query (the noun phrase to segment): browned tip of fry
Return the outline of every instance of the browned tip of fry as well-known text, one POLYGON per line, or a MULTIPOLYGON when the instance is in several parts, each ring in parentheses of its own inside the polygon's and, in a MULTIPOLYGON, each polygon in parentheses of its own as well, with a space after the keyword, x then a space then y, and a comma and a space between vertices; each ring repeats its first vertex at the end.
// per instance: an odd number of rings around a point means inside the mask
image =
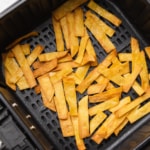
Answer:
POLYGON ((36 31, 32 31, 32 32, 26 34, 12 42, 11 44, 6 47, 6 50, 13 48, 13 47, 23 40, 33 36, 37 36, 40 34, 36 31))

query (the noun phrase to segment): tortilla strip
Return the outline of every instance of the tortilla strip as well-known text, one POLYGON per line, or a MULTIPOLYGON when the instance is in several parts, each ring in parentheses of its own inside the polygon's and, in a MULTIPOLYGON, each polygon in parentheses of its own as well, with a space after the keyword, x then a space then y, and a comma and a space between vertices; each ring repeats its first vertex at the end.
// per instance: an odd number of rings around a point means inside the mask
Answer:
POLYGON ((41 53, 38 57, 41 62, 46 61, 50 61, 57 58, 58 59, 63 57, 67 55, 68 51, 62 51, 60 52, 51 52, 42 54, 41 53))
POLYGON ((54 94, 54 89, 51 81, 48 74, 41 76, 37 78, 38 81, 41 89, 46 98, 50 103, 53 98, 54 94))
POLYGON ((82 20, 84 20, 83 16, 84 18, 83 13, 83 11, 79 6, 76 10, 75 8, 74 14, 75 20, 75 36, 79 36, 80 37, 84 36, 84 31, 85 33, 84 28, 84 21, 82 20))
POLYGON ((150 89, 148 89, 146 93, 143 95, 135 99, 130 103, 125 106, 117 111, 115 114, 117 117, 120 117, 124 115, 128 112, 133 109, 140 104, 149 98, 150 98, 150 89))
POLYGON ((109 26, 104 22, 97 16, 93 13, 91 11, 87 11, 86 13, 86 17, 92 17, 95 22, 96 22, 98 26, 100 26, 104 33, 106 34, 110 37, 112 37, 115 32, 115 30, 109 26))
POLYGON ((39 34, 39 33, 35 31, 31 31, 33 32, 30 32, 26 34, 21 37, 20 37, 13 42, 9 45, 6 47, 6 51, 7 50, 12 48, 23 40, 33 36, 38 36, 39 34))
POLYGON ((27 60, 24 55, 21 49, 20 45, 16 45, 12 50, 14 54, 16 59, 20 66, 23 72, 28 84, 29 84, 30 89, 31 88, 35 86, 37 85, 35 84, 37 84, 32 71, 29 65, 27 60))
POLYGON ((77 100, 75 88, 75 83, 74 79, 69 77, 65 77, 64 79, 63 77, 63 83, 64 89, 66 100, 69 106, 69 111, 71 116, 77 116, 77 100))
POLYGON ((27 58, 28 64, 31 66, 33 62, 37 59, 40 54, 44 49, 44 47, 40 45, 37 45, 33 50, 29 56, 27 58))
POLYGON ((78 114, 79 120, 79 133, 81 138, 84 138, 89 137, 90 133, 89 135, 89 122, 88 107, 88 96, 84 96, 79 102, 78 114))
POLYGON ((119 97, 115 97, 108 99, 108 100, 98 104, 90 108, 89 109, 89 115, 92 116, 96 114, 100 111, 104 111, 114 107, 118 105, 119 103, 119 97))
POLYGON ((53 28, 54 30, 56 42, 56 47, 57 51, 64 51, 64 44, 63 37, 61 29, 60 22, 58 21, 53 17, 52 18, 53 28))
POLYGON ((50 61, 42 64, 43 65, 39 66, 41 67, 33 71, 34 77, 36 78, 49 72, 54 69, 57 65, 57 59, 54 59, 50 61))
POLYGON ((90 1, 87 6, 95 12, 101 16, 108 20, 113 24, 117 26, 119 26, 120 25, 122 21, 117 17, 116 16, 105 9, 103 8, 99 5, 93 1, 90 1))
POLYGON ((75 9, 79 6, 86 2, 88 0, 77 0, 73 1, 75 0, 71 1, 69 0, 67 1, 60 6, 56 9, 53 11, 53 13, 54 17, 58 20, 65 16, 67 14, 75 9))

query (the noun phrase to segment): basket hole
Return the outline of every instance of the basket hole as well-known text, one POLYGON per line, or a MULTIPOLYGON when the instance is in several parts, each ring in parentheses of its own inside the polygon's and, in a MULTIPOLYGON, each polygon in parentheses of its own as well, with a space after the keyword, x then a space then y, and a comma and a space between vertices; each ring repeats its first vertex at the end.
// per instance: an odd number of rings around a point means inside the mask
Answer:
POLYGON ((45 41, 41 38, 38 40, 43 44, 45 44, 45 41))
POLYGON ((70 147, 73 149, 75 149, 75 147, 73 143, 70 143, 70 147))
POLYGON ((48 123, 47 126, 50 131, 52 128, 51 124, 48 123))
POLYGON ((40 100, 35 101, 37 102, 38 106, 41 106, 42 104, 40 100))
POLYGON ((54 120, 52 120, 53 125, 56 126, 57 126, 57 122, 54 120))
POLYGON ((30 98, 31 97, 27 96, 25 98, 27 102, 31 102, 30 98))
POLYGON ((58 133, 54 131, 53 133, 56 138, 60 137, 59 136, 59 134, 58 133))
POLYGON ((34 104, 31 105, 33 109, 37 109, 37 106, 34 104))
POLYGON ((46 114, 47 118, 51 118, 51 116, 49 112, 46 112, 46 114))
POLYGON ((117 42, 120 44, 122 44, 122 42, 118 37, 117 42))
POLYGON ((46 32, 48 29, 46 26, 43 30, 42 28, 42 32, 46 32))
POLYGON ((44 35, 44 39, 48 41, 49 39, 47 35, 44 35))
POLYGON ((41 116, 42 121, 45 122, 47 121, 45 117, 43 116, 41 116))
POLYGON ((59 139, 59 143, 62 145, 66 144, 65 143, 62 139, 59 139))

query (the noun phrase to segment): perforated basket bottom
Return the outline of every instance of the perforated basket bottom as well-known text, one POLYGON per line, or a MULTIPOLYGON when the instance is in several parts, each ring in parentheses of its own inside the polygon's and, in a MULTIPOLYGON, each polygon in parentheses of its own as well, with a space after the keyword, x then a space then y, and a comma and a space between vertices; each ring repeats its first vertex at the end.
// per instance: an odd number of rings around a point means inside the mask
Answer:
MULTIPOLYGON (((17 90, 15 94, 19 97, 19 99, 23 105, 27 108, 29 112, 33 117, 39 125, 42 128, 43 132, 47 137, 54 145, 56 149, 60 149, 69 150, 76 149, 76 146, 75 141, 73 137, 65 138, 62 136, 60 126, 58 120, 57 114, 51 111, 44 107, 42 102, 41 95, 36 95, 33 89, 29 89, 27 90, 21 91, 17 90)), ((137 32, 132 30, 133 28, 129 25, 127 20, 117 6, 109 4, 108 1, 98 1, 98 3, 102 6, 115 14, 120 18, 121 18, 123 22, 122 23, 119 27, 116 27, 111 24, 105 20, 110 26, 116 30, 115 34, 114 35, 111 39, 113 43, 114 43, 116 47, 118 52, 130 52, 130 40, 131 36, 137 37, 140 41, 141 48, 142 47, 146 46, 142 39, 137 32)), ((56 49, 55 41, 55 37, 51 20, 51 18, 36 28, 35 30, 36 30, 41 34, 37 37, 34 37, 24 41, 24 43, 30 43, 32 49, 38 44, 45 46, 45 52, 55 51, 56 49)), ((127 125, 124 129, 119 135, 118 137, 117 137, 113 135, 107 140, 105 140, 99 145, 95 143, 89 138, 85 139, 85 143, 88 150, 101 149, 101 150, 108 149, 112 149, 123 141, 129 135, 134 131, 148 119, 146 116, 143 120, 141 120, 133 125, 127 125)), ((102 48, 98 43, 94 37, 89 33, 91 39, 95 49, 97 56, 99 62, 100 62, 105 58, 106 54, 102 48)), ((133 99, 137 96, 132 90, 128 93, 133 99)), ((87 9, 84 5, 82 9, 87 10, 87 9)), ((78 99, 80 99, 82 95, 78 95, 78 99)))

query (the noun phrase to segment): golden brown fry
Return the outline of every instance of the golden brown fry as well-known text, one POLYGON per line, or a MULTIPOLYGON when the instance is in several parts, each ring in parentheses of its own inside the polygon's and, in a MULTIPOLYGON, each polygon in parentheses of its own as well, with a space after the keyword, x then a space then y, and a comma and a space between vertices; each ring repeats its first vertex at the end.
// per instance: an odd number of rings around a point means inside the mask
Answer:
POLYGON ((73 124, 70 116, 68 112, 68 117, 65 119, 61 119, 59 118, 60 125, 63 136, 63 137, 67 137, 74 136, 75 135, 74 130, 73 124))
POLYGON ((32 71, 29 65, 27 60, 24 55, 21 49, 20 45, 16 45, 12 50, 14 54, 16 59, 20 66, 22 70, 22 72, 23 72, 28 84, 29 84, 30 88, 34 87, 35 85, 36 87, 36 83, 37 84, 32 71))
POLYGON ((146 46, 148 47, 145 47, 145 51, 149 59, 150 59, 150 46, 146 46))
POLYGON ((119 88, 114 88, 107 91, 105 91, 101 93, 96 94, 92 96, 89 96, 89 102, 91 103, 95 103, 99 102, 106 101, 113 97, 120 97, 122 92, 122 87, 117 87, 119 88))
POLYGON ((66 16, 64 17, 61 19, 60 18, 60 23, 62 30, 64 38, 66 49, 69 50, 70 48, 70 42, 69 37, 70 39, 69 30, 69 29, 66 16))
POLYGON ((94 36, 102 47, 103 47, 106 52, 108 53, 115 49, 115 46, 114 45, 104 32, 105 31, 101 30, 101 27, 96 25, 98 24, 95 22, 94 21, 92 17, 88 17, 85 21, 85 24, 86 26, 94 36))
POLYGON ((125 105, 130 103, 131 101, 131 100, 130 96, 128 96, 124 98, 120 100, 121 101, 117 104, 119 105, 116 105, 116 106, 109 109, 109 111, 113 112, 113 113, 125 106, 125 105))
POLYGON ((144 116, 150 113, 150 108, 149 110, 150 106, 150 102, 147 103, 143 106, 130 113, 127 117, 130 123, 134 123, 135 122, 144 116))
POLYGON ((79 131, 80 133, 79 128, 79 120, 78 116, 71 116, 71 119, 73 124, 75 136, 76 144, 79 150, 85 150, 86 148, 83 140, 80 136, 80 135, 79 131))
POLYGON ((27 60, 29 65, 33 65, 31 64, 37 59, 40 54, 44 49, 44 47, 40 45, 37 45, 33 50, 29 56, 28 55, 27 60))
POLYGON ((70 54, 68 53, 67 55, 63 57, 58 59, 58 63, 61 63, 68 62, 72 61, 72 58, 70 54))
POLYGON ((74 14, 75 22, 75 36, 79 36, 80 37, 84 36, 85 31, 84 30, 84 21, 82 20, 84 20, 83 16, 84 18, 83 13, 83 11, 79 6, 76 10, 75 8, 74 14))
POLYGON ((54 69, 57 65, 57 59, 54 59, 50 61, 42 64, 39 68, 33 71, 34 77, 36 78, 49 72, 54 69))
POLYGON ((88 0, 79 0, 71 1, 69 0, 67 1, 60 6, 55 10, 53 12, 54 17, 58 20, 65 16, 67 14, 75 9, 79 6, 86 2, 88 0))
POLYGON ((91 11, 87 11, 86 13, 86 17, 92 17, 95 23, 96 22, 98 27, 99 25, 105 34, 106 33, 108 36, 112 37, 115 32, 115 30, 109 26, 104 22, 97 16, 93 13, 91 11))
POLYGON ((44 63, 45 62, 39 62, 41 61, 37 60, 32 64, 33 69, 37 69, 41 67, 44 63))
POLYGON ((66 100, 69 106, 69 111, 71 116, 77 116, 77 100, 75 88, 75 83, 74 79, 69 77, 65 77, 64 79, 63 77, 63 83, 64 89, 66 100))
POLYGON ((69 40, 70 45, 71 55, 73 58, 77 53, 79 48, 79 44, 78 37, 76 37, 74 31, 75 29, 74 20, 75 22, 74 17, 74 13, 69 13, 66 15, 67 19, 68 29, 70 37, 69 38, 70 42, 69 40))
POLYGON ((56 107, 57 112, 58 114, 58 118, 60 119, 64 119, 65 121, 68 117, 68 111, 65 97, 64 92, 62 81, 62 80, 57 81, 59 82, 54 82, 54 84, 52 79, 52 81, 55 93, 55 97, 54 100, 56 107))
POLYGON ((88 107, 88 96, 84 96, 79 102, 78 114, 79 120, 79 133, 81 138, 85 138, 89 136, 90 135, 89 132, 89 122, 88 107))
POLYGON ((36 94, 40 94, 41 90, 41 87, 38 85, 34 87, 34 90, 36 94))
POLYGON ((111 98, 106 101, 96 105, 90 108, 89 109, 89 115, 92 116, 98 113, 98 111, 104 111, 114 107, 117 105, 118 105, 119 101, 119 97, 113 97, 111 98))
POLYGON ((61 29, 60 22, 58 21, 53 17, 52 16, 52 21, 55 35, 56 41, 56 47, 57 51, 64 51, 64 44, 63 37, 61 29))
POLYGON ((117 17, 116 16, 105 9, 103 8, 92 0, 92 1, 89 2, 87 6, 101 16, 108 20, 113 24, 117 26, 119 26, 120 25, 122 21, 117 17))
POLYGON ((97 113, 90 121, 90 135, 95 131, 98 126, 102 123, 107 116, 106 114, 101 111, 97 112, 97 113))
POLYGON ((115 114, 117 117, 120 117, 124 115, 129 112, 129 111, 133 109, 140 104, 149 98, 150 98, 150 89, 148 89, 146 93, 143 95, 135 99, 130 103, 125 106, 117 111, 115 114))
POLYGON ((97 66, 99 67, 97 67, 90 72, 84 80, 80 83, 76 89, 78 92, 83 93, 89 86, 101 73, 104 67, 106 67, 110 65, 112 59, 116 56, 116 53, 117 52, 113 51, 103 60, 104 61, 97 66))
POLYGON ((41 53, 38 57, 41 62, 45 61, 49 61, 57 58, 58 59, 63 57, 67 55, 68 51, 63 51, 61 52, 51 52, 42 54, 41 53))
POLYGON ((54 93, 54 89, 51 81, 48 74, 41 76, 37 78, 38 82, 39 82, 40 88, 42 91, 44 95, 49 102, 51 102, 52 98, 53 100, 54 93))
POLYGON ((20 46, 22 47, 21 48, 24 54, 25 55, 29 55, 30 53, 30 44, 24 44, 20 46))
POLYGON ((33 32, 28 33, 17 39, 12 43, 6 47, 6 50, 13 48, 13 47, 23 40, 33 36, 38 36, 39 34, 39 33, 35 31, 31 31, 33 32))

